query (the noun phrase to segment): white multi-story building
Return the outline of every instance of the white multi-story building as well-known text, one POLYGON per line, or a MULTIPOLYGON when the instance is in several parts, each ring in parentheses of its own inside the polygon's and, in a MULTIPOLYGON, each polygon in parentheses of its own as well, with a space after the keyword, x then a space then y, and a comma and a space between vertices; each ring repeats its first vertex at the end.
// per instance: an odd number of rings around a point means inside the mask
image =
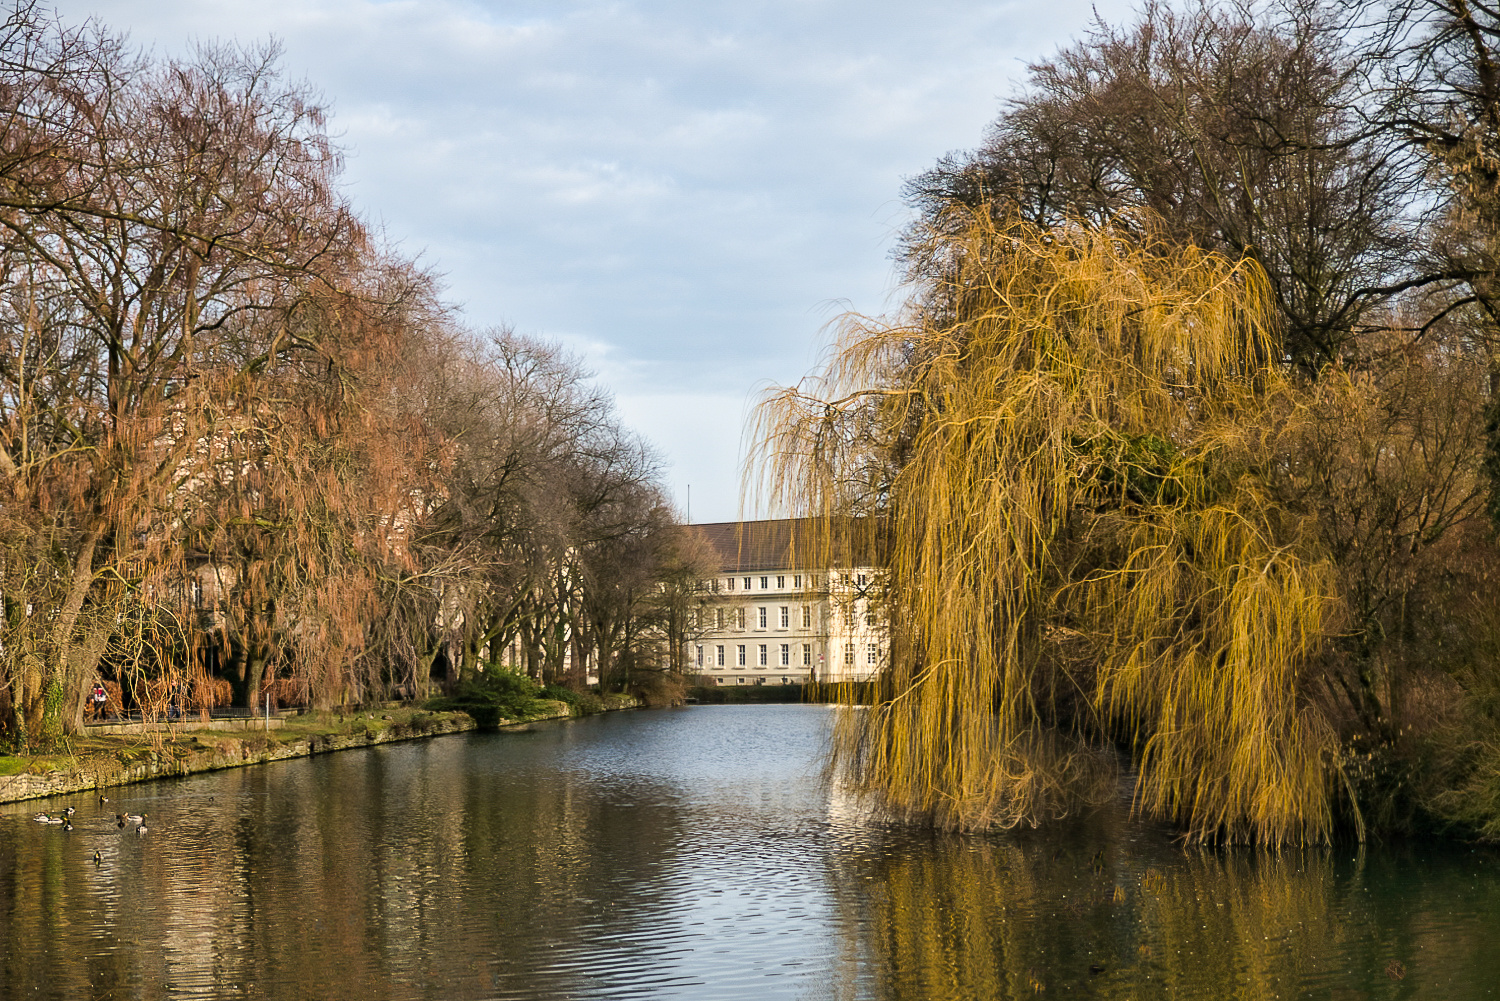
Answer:
POLYGON ((687 646, 687 664, 708 684, 803 684, 869 680, 885 661, 887 645, 876 570, 871 566, 811 566, 801 555, 813 551, 805 520, 777 520, 693 525, 718 554, 719 574, 699 582, 687 646))

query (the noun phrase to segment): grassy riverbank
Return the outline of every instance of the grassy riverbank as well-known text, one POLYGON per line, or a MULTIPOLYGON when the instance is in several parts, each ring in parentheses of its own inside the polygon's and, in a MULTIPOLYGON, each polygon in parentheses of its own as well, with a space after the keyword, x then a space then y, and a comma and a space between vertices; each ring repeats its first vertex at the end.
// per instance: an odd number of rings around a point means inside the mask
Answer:
MULTIPOLYGON (((124 734, 83 734, 69 739, 62 753, 20 756, 0 756, 0 804, 164 778, 472 730, 479 726, 469 713, 398 705, 352 712, 311 712, 274 720, 274 728, 230 731, 198 728, 190 720, 166 729, 124 734)), ((580 714, 564 701, 537 700, 526 713, 499 718, 495 723, 503 728, 580 714)), ((607 697, 603 706, 608 709, 632 708, 639 704, 633 698, 607 697)))

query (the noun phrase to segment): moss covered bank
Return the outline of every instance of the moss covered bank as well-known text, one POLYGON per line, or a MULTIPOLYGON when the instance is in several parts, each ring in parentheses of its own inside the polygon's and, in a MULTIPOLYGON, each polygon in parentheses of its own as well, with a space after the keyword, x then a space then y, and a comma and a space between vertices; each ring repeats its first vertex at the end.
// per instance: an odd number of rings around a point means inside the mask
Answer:
MULTIPOLYGON (((88 734, 72 739, 65 753, 33 756, 0 756, 0 803, 23 801, 162 778, 263 763, 478 729, 474 717, 462 711, 435 711, 413 706, 393 706, 353 713, 308 713, 271 721, 271 727, 234 730, 195 728, 193 723, 130 733, 88 734)), ((562 701, 539 701, 530 713, 497 721, 501 728, 579 715, 577 709, 562 701)), ((617 696, 607 699, 607 709, 635 708, 641 704, 635 699, 617 696)))

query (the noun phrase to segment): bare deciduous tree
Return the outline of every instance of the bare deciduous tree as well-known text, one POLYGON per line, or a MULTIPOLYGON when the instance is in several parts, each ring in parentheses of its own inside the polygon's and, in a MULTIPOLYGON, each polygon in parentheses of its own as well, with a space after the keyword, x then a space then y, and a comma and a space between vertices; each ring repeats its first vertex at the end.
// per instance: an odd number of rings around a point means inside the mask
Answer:
POLYGON ((1008 104, 977 151, 946 156, 936 167, 909 182, 906 192, 924 218, 906 244, 906 264, 917 274, 943 265, 924 256, 935 249, 921 231, 955 202, 973 207, 986 203, 1046 227, 1079 222, 1139 233, 1141 225, 1155 226, 1171 240, 1257 260, 1267 273, 1282 320, 1283 351, 1309 371, 1341 357, 1372 305, 1380 305, 1411 272, 1412 228, 1408 210, 1421 183, 1399 141, 1364 120, 1361 63, 1342 25, 1313 2, 1238 8, 1201 0, 1180 13, 1152 2, 1128 29, 1099 25, 1086 39, 1031 67, 1027 86, 1008 104))

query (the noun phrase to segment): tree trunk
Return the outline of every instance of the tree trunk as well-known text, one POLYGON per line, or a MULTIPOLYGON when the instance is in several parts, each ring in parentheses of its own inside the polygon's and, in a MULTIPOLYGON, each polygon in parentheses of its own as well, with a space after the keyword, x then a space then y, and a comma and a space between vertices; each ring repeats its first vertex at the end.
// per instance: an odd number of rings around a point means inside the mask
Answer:
POLYGON ((69 651, 70 668, 67 674, 64 696, 64 707, 71 706, 71 713, 64 721, 64 732, 70 735, 82 733, 86 694, 91 688, 90 680, 95 676, 113 630, 112 623, 105 620, 95 623, 84 641, 73 646, 69 651))
MULTIPOLYGON (((73 683, 72 673, 82 668, 86 655, 80 656, 74 638, 79 618, 95 579, 93 563, 98 544, 105 531, 102 523, 91 531, 74 560, 72 579, 66 596, 58 612, 52 631, 49 655, 50 667, 46 669, 45 680, 34 694, 40 713, 30 735, 47 747, 70 731, 71 716, 68 705, 73 683)), ((90 639, 100 626, 90 631, 90 639)), ((87 647, 91 640, 86 640, 83 646, 87 647)))

